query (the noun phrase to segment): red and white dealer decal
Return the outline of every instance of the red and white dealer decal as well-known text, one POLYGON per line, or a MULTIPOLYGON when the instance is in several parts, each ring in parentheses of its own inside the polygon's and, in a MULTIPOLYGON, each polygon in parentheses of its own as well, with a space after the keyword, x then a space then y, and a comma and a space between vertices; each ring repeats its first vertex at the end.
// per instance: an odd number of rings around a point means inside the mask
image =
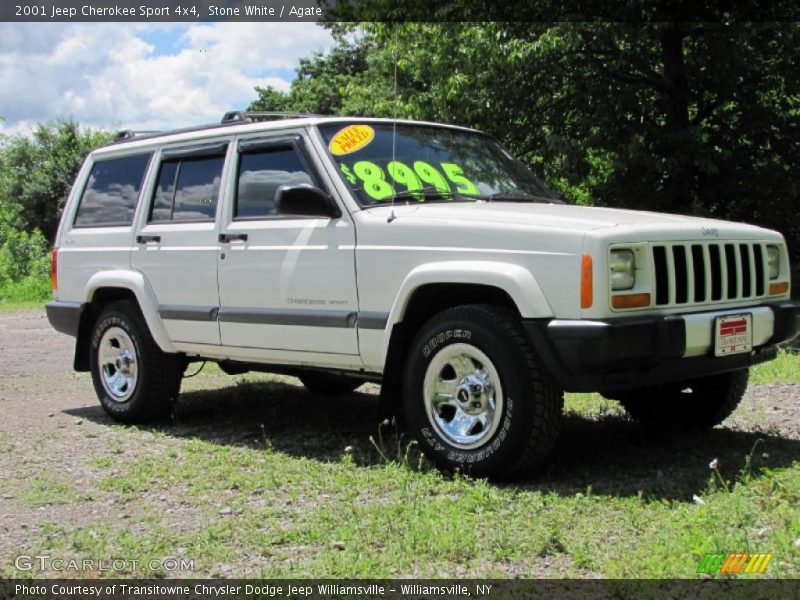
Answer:
POLYGON ((733 354, 748 352, 752 350, 752 317, 749 313, 744 315, 729 315, 715 318, 715 356, 723 356, 733 354))

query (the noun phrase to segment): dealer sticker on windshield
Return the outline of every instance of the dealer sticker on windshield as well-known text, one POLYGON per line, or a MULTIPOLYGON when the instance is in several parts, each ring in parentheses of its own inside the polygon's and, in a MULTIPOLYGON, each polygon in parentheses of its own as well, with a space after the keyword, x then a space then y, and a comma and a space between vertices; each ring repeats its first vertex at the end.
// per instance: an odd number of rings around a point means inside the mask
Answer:
POLYGON ((375 131, 371 126, 364 124, 354 124, 346 127, 335 134, 329 143, 329 149, 332 155, 339 156, 349 154, 355 152, 368 145, 373 139, 375 135, 375 131))
POLYGON ((744 314, 742 315, 728 315, 715 318, 715 356, 724 356, 752 351, 752 342, 753 338, 752 329, 752 314, 744 314))

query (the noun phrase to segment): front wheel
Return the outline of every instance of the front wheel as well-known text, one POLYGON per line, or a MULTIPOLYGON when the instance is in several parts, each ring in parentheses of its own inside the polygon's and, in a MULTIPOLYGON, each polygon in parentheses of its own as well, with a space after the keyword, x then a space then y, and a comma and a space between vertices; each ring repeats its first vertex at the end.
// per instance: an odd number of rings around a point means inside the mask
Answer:
POLYGON ((169 413, 172 401, 178 396, 182 373, 181 363, 177 355, 163 353, 152 338, 146 323, 137 306, 131 301, 118 301, 110 304, 101 312, 94 325, 91 340, 90 366, 94 387, 101 404, 108 414, 117 421, 128 423, 141 423, 165 416, 169 413))
POLYGON ((735 371, 681 382, 630 390, 607 394, 610 398, 618 400, 633 419, 653 428, 709 429, 723 422, 735 409, 743 397, 747 387, 749 375, 748 368, 735 371))
POLYGON ((504 478, 529 473, 546 459, 554 444, 559 431, 563 400, 562 393, 539 363, 515 315, 503 308, 487 305, 468 305, 448 309, 431 319, 415 337, 405 369, 403 398, 405 415, 411 432, 419 441, 424 452, 444 471, 458 470, 476 477, 504 478))

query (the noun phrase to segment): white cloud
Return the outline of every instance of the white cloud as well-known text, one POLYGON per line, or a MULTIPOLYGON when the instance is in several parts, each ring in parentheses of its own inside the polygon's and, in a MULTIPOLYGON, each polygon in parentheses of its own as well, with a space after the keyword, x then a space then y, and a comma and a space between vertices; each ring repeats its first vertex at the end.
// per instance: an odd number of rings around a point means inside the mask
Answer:
POLYGON ((0 127, 3 133, 25 132, 33 122, 70 117, 85 125, 108 128, 163 129, 216 121, 228 110, 242 108, 255 98, 254 87, 268 85, 285 91, 291 83, 285 71, 294 69, 300 58, 333 45, 330 34, 324 29, 311 23, 220 23, 189 25, 147 25, 104 23, 100 24, 0 24, 0 113, 6 120, 0 127), (175 37, 175 47, 158 49, 146 41, 151 33, 175 37))

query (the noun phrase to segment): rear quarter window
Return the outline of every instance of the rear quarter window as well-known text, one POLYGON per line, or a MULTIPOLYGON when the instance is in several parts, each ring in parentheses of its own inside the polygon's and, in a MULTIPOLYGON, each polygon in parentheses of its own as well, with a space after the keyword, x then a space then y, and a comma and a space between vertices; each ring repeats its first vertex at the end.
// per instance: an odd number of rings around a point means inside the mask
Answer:
POLYGON ((99 160, 95 162, 81 197, 74 221, 73 226, 78 227, 109 226, 128 226, 132 224, 144 177, 152 154, 148 153, 111 159, 99 160))

